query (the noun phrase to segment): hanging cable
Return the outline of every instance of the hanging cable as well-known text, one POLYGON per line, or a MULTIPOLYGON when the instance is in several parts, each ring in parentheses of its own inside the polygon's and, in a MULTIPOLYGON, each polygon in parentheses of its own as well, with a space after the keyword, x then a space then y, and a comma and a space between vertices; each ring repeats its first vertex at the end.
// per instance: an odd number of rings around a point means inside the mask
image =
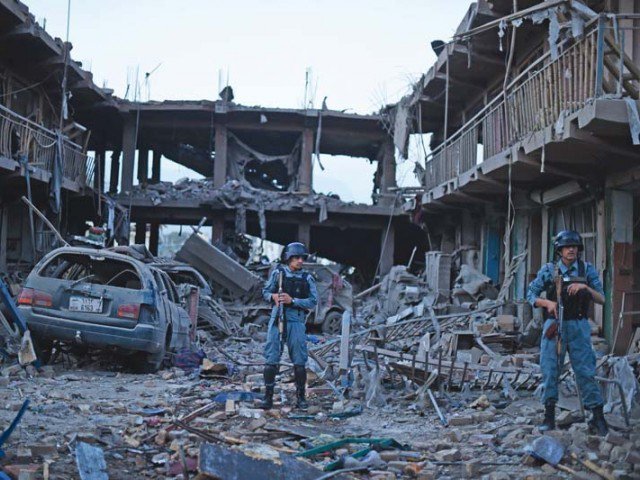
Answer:
MULTIPOLYGON (((510 264, 511 236, 515 221, 515 209, 513 201, 512 182, 512 173, 513 153, 509 155, 508 172, 507 218, 506 219, 505 232, 503 240, 504 248, 504 257, 503 255, 505 277, 509 274, 510 264)), ((516 42, 516 27, 512 25, 512 34, 509 49, 509 53, 503 85, 504 109, 505 126, 506 134, 508 134, 510 130, 509 113, 507 101, 507 87, 515 50, 516 42)), ((514 15, 518 10, 517 0, 513 0, 514 15)))

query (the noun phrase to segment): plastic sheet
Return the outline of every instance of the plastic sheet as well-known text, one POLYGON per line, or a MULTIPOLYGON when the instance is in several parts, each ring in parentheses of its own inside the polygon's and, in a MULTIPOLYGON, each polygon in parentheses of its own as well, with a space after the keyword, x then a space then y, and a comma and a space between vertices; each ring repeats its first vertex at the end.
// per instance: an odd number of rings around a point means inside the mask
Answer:
POLYGON ((516 400, 519 398, 518 395, 512 386, 507 376, 504 376, 502 380, 502 384, 503 386, 502 391, 502 395, 505 399, 516 400))
POLYGON ((373 368, 367 375, 365 381, 366 386, 365 397, 365 404, 368 408, 381 407, 386 406, 386 397, 383 391, 381 383, 382 379, 382 371, 378 368, 373 368))
MULTIPOLYGON (((616 357, 609 360, 612 365, 612 371, 609 378, 615 379, 620 382, 624 392, 627 409, 631 410, 633 404, 637 399, 639 388, 638 383, 635 377, 632 369, 626 357, 616 357)), ((607 386, 605 411, 609 412, 620 411, 622 404, 618 387, 612 383, 607 386)))
POLYGON ((565 450, 563 445, 556 439, 548 435, 542 435, 534 440, 532 444, 525 446, 525 451, 533 456, 554 466, 558 464, 562 459, 565 450))
POLYGON ((357 459, 351 456, 345 457, 344 462, 344 468, 364 467, 368 467, 372 468, 380 466, 386 463, 381 459, 379 452, 374 450, 370 450, 362 459, 357 459))
POLYGON ((629 97, 625 97, 624 100, 626 104, 627 108, 628 118, 631 138, 634 145, 640 145, 640 116, 638 112, 638 108, 636 103, 633 99, 629 97))

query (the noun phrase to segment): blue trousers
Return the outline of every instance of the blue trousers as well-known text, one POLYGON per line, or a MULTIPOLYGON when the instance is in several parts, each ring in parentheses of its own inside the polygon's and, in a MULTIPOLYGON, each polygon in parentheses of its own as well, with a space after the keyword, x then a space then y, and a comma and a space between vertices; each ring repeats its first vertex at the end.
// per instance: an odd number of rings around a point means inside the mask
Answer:
POLYGON ((558 365, 564 364, 565 355, 568 349, 570 359, 575 375, 577 384, 582 397, 583 405, 587 410, 604 404, 599 386, 595 380, 596 368, 596 360, 591 341, 591 331, 588 319, 563 321, 561 361, 558 361, 557 346, 557 337, 550 339, 546 338, 545 334, 547 330, 556 320, 548 319, 544 325, 541 343, 540 360, 544 386, 543 401, 546 405, 547 401, 558 402, 558 365))
MULTIPOLYGON (((287 331, 286 338, 286 343, 290 359, 294 365, 302 366, 306 365, 308 354, 306 342, 306 328, 305 323, 294 321, 287 321, 286 326, 287 331)), ((266 344, 264 353, 266 364, 271 365, 278 365, 280 361, 280 337, 278 327, 272 319, 269 325, 266 344)))

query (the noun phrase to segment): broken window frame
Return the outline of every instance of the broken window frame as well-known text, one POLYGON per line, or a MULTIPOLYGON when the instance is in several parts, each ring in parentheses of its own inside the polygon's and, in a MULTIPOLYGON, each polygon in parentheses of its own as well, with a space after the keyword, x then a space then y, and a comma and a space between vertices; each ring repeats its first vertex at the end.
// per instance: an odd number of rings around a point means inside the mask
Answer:
POLYGON ((38 277, 82 283, 135 290, 140 290, 144 289, 143 277, 134 264, 121 259, 116 259, 98 254, 94 255, 77 252, 59 252, 49 259, 35 272, 38 277), (98 276, 93 270, 92 265, 108 265, 112 267, 122 263, 122 269, 108 277, 98 276), (130 285, 131 281, 138 281, 138 286, 134 287, 130 285), (125 273, 134 274, 135 278, 122 275, 125 273), (89 260, 85 263, 81 261, 82 257, 89 260), (78 257, 74 262, 73 257, 78 257), (48 271, 53 267, 54 271, 48 271), (118 283, 112 283, 117 279, 118 283), (102 280, 97 283, 97 279, 102 280))

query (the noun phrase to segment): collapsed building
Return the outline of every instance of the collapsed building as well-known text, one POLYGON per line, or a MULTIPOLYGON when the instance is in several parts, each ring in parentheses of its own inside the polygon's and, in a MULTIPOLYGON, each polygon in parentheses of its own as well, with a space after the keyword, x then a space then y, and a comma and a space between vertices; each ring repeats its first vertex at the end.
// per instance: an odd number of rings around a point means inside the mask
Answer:
POLYGON ((365 279, 374 278, 377 264, 380 272, 387 273, 394 263, 407 262, 415 246, 423 253, 425 242, 420 230, 409 222, 399 206, 395 172, 394 148, 383 115, 358 115, 323 109, 300 110, 244 106, 232 102, 226 88, 217 101, 194 101, 134 102, 118 100, 116 106, 105 110, 104 114, 86 119, 93 132, 90 143, 103 170, 106 156, 110 154, 110 184, 102 187, 111 192, 118 192, 117 199, 131 209, 131 219, 136 225, 136 243, 145 243, 148 230, 150 251, 157 254, 160 224, 195 225, 204 216, 213 229, 212 242, 223 240, 224 232, 246 233, 282 244, 297 239, 308 244, 318 255, 359 269, 365 279), (322 167, 320 154, 360 157, 378 164, 373 181, 373 205, 365 205, 342 201, 334 195, 315 194, 312 189, 313 169, 322 167), (174 183, 160 182, 161 165, 167 158, 204 176, 205 180, 186 180, 174 183))

